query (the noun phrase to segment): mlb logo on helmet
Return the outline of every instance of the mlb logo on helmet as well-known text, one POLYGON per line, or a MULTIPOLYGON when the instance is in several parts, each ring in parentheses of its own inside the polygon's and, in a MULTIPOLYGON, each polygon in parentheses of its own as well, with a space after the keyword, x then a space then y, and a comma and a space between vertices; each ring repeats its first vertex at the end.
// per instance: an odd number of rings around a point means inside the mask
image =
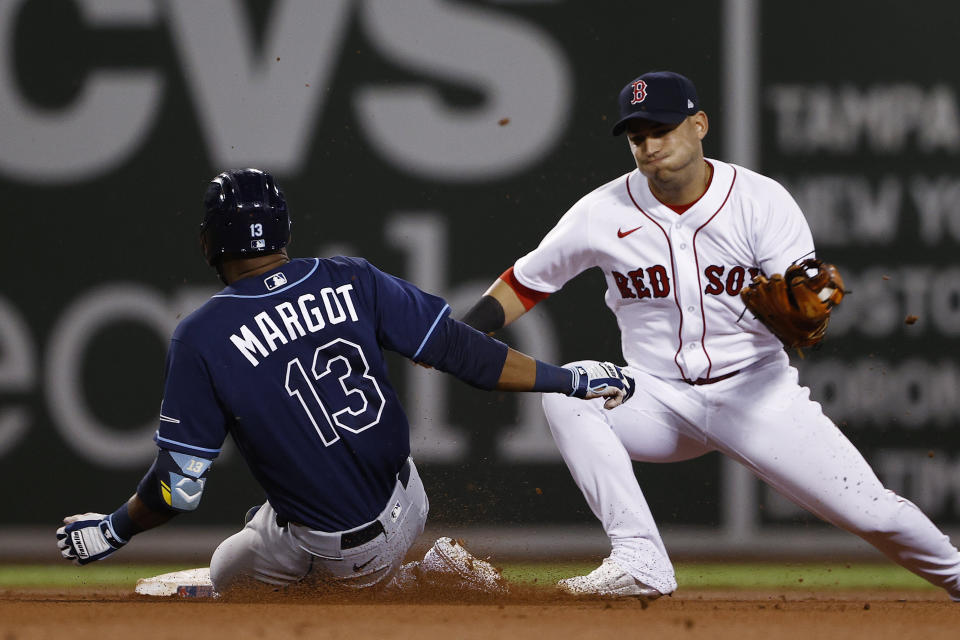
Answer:
POLYGON ((265 278, 264 283, 268 291, 271 291, 288 283, 285 276, 281 271, 265 278))
POLYGON ((678 124, 688 116, 696 114, 699 110, 699 101, 695 87, 689 79, 677 73, 666 71, 657 71, 644 74, 627 84, 619 93, 619 118, 612 130, 613 135, 620 135, 626 128, 629 121, 635 119, 643 119, 661 123, 678 124))
POLYGON ((266 246, 266 241, 263 239, 255 239, 251 241, 251 249, 264 249, 266 246))

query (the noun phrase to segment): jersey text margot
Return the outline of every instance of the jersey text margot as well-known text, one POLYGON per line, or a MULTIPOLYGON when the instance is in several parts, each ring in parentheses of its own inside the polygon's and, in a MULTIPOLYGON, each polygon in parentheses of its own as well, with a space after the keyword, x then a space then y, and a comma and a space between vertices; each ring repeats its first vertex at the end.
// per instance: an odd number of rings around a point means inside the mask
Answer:
POLYGON ((319 291, 319 298, 313 294, 309 293, 299 296, 295 303, 286 301, 273 307, 273 318, 269 311, 263 311, 254 316, 251 322, 240 327, 239 334, 232 334, 229 339, 245 358, 255 367, 259 364, 258 355, 263 359, 283 345, 309 333, 315 333, 325 328, 327 324, 334 325, 342 323, 348 319, 355 323, 358 318, 350 292, 353 288, 353 284, 346 284, 338 287, 325 287, 319 291), (248 324, 254 325, 258 331, 259 335, 249 328, 248 324))

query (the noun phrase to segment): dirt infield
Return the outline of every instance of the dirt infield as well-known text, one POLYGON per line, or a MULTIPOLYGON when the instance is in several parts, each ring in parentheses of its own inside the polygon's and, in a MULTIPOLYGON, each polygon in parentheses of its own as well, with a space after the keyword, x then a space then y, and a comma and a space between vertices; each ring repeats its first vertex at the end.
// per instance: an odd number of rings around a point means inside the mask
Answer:
POLYGON ((210 601, 144 597, 114 590, 78 591, 0 591, 0 640, 134 638, 138 640, 189 638, 197 640, 287 638, 353 638, 440 640, 505 638, 575 638, 579 640, 643 637, 648 638, 697 638, 749 640, 753 638, 852 639, 960 638, 960 606, 937 592, 833 592, 797 591, 761 592, 691 590, 647 604, 634 601, 574 600, 543 590, 530 590, 509 596, 466 600, 451 596, 431 596, 415 601, 328 600, 323 602, 302 598, 280 601, 210 601))

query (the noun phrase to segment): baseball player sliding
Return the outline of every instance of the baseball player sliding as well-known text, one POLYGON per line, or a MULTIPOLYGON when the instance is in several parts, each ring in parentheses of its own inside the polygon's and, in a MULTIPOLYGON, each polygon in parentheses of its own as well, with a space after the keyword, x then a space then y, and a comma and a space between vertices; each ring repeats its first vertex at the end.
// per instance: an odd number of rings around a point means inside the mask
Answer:
POLYGON ((650 72, 628 83, 619 95, 619 117, 612 134, 625 133, 638 169, 597 188, 577 202, 535 248, 505 272, 463 319, 481 331, 490 332, 509 324, 585 269, 599 266, 607 280, 606 303, 618 319, 627 371, 637 382, 633 400, 605 414, 597 403, 576 406, 562 396, 544 395, 543 405, 553 436, 573 477, 610 538, 612 550, 600 567, 588 574, 563 580, 558 585, 565 592, 655 598, 677 589, 674 571, 630 462, 679 462, 716 450, 742 464, 782 494, 830 523, 861 536, 896 562, 948 592, 951 598, 960 601, 960 552, 914 504, 884 488, 865 460, 799 384, 783 347, 813 345, 823 336, 831 308, 843 297, 843 283, 834 266, 813 259, 812 235, 798 205, 777 182, 744 168, 704 157, 701 142, 708 132, 708 118, 701 109, 693 83, 673 72, 650 72))
POLYGON ((110 515, 87 513, 66 518, 56 537, 63 556, 81 565, 103 559, 122 547, 136 534, 198 507, 210 469, 229 433, 268 498, 242 530, 219 545, 209 565, 213 587, 222 594, 240 586, 308 586, 345 590, 388 587, 412 587, 455 575, 464 588, 496 592, 506 589, 495 569, 448 538, 440 538, 420 563, 400 564, 425 525, 429 503, 410 453, 408 421, 388 376, 383 349, 390 349, 483 389, 568 393, 586 399, 602 397, 610 409, 632 394, 632 383, 617 366, 604 362, 558 368, 526 356, 452 318, 446 302, 357 258, 291 259, 285 253, 291 226, 285 199, 271 175, 255 169, 225 172, 212 179, 205 194, 201 239, 204 255, 226 287, 177 326, 167 355, 165 388, 156 440, 159 454, 133 496, 110 515))

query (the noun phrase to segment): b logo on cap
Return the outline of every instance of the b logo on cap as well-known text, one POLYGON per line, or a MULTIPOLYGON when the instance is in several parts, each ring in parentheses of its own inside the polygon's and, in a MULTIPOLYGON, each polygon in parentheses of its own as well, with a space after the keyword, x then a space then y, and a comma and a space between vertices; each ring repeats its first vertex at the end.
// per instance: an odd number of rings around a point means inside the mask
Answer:
POLYGON ((638 80, 632 83, 633 93, 633 97, 630 104, 638 104, 644 101, 646 97, 646 83, 642 80, 638 80))

